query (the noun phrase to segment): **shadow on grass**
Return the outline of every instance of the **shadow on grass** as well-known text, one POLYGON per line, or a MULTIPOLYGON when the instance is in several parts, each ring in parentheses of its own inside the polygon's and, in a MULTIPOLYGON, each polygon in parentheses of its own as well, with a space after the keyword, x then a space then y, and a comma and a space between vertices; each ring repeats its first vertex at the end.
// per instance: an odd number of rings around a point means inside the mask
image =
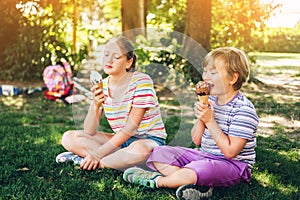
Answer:
MULTIPOLYGON (((0 198, 7 199, 112 199, 175 199, 175 190, 167 189, 150 190, 134 186, 122 181, 122 171, 106 169, 87 172, 70 165, 59 165, 55 163, 55 156, 64 150, 59 141, 64 131, 75 128, 70 107, 59 103, 46 101, 41 94, 26 99, 27 103, 20 107, 6 106, 0 100, 0 108, 3 112, 0 116, 1 152, 0 159, 2 164, 0 169, 1 181, 0 198)), ((299 199, 300 172, 299 167, 299 143, 292 140, 284 134, 284 129, 277 128, 276 135, 265 138, 258 136, 257 161, 253 171, 252 185, 243 184, 230 188, 215 188, 213 199, 299 199)), ((274 105, 271 111, 282 106, 274 99, 270 98, 264 101, 258 97, 259 110, 261 114, 286 114, 294 109, 284 110, 280 109, 270 113, 266 110, 269 106, 274 105)), ((167 119, 166 127, 169 132, 176 132, 181 122, 179 117, 174 116, 167 119)), ((186 136, 189 134, 192 123, 187 120, 184 125, 186 136)), ((172 133, 167 141, 172 141, 172 133)), ((293 134, 298 134, 296 130, 293 134)))
POLYGON ((286 117, 288 119, 300 120, 300 115, 297 113, 300 113, 300 102, 293 100, 298 98, 300 94, 298 90, 294 93, 295 88, 292 89, 287 87, 279 86, 272 86, 262 83, 257 84, 249 84, 245 90, 246 96, 251 100, 255 107, 259 116, 264 115, 277 115, 286 117))

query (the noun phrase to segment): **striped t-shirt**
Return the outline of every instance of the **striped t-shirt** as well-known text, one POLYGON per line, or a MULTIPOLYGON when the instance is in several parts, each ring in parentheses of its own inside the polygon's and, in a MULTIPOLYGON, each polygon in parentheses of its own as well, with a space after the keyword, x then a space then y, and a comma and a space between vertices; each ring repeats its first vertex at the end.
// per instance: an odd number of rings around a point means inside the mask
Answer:
POLYGON ((113 131, 117 132, 124 127, 127 121, 130 111, 132 107, 141 108, 147 108, 145 113, 139 126, 134 136, 142 138, 147 135, 159 137, 165 139, 167 135, 165 129, 160 110, 156 93, 153 87, 153 82, 151 78, 147 75, 143 73, 135 71, 133 74, 129 84, 123 96, 119 99, 113 99, 109 96, 108 89, 108 77, 103 80, 103 88, 106 99, 104 103, 104 107, 105 115, 113 131))
MULTIPOLYGON (((256 133, 258 126, 258 117, 256 113, 255 109, 252 103, 239 91, 238 94, 228 103, 224 105, 218 105, 216 96, 210 96, 210 100, 213 104, 214 108, 214 117, 216 121, 224 133, 229 136, 233 136, 242 138, 247 139, 247 143, 239 154, 232 159, 248 163, 251 167, 255 163, 255 159, 256 155, 255 151, 256 143, 256 133)), ((218 147, 206 128, 202 137, 201 148, 204 151, 215 155, 219 155, 224 156, 224 155, 218 147)))

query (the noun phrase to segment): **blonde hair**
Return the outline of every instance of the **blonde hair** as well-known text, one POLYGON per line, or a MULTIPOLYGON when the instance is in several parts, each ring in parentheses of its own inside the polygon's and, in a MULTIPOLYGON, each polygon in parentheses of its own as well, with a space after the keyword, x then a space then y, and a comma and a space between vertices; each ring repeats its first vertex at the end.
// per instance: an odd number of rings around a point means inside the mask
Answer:
POLYGON ((214 66, 215 61, 218 59, 222 60, 224 62, 225 66, 224 66, 229 76, 231 77, 236 73, 239 75, 237 80, 233 87, 235 90, 239 90, 242 86, 244 82, 246 82, 249 76, 250 71, 248 58, 247 57, 245 53, 241 50, 234 47, 222 47, 213 50, 206 55, 203 62, 203 68, 208 67, 206 66, 210 65, 214 66))

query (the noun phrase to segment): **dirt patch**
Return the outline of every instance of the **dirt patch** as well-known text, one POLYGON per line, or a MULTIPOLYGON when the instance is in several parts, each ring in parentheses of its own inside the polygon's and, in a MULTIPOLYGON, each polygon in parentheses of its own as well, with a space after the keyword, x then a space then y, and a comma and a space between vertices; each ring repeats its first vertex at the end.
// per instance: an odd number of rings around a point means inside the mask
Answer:
POLYGON ((259 117, 259 124, 258 135, 265 137, 269 137, 273 135, 280 134, 284 135, 292 141, 300 141, 300 128, 299 113, 297 113, 297 108, 291 108, 287 106, 289 103, 300 102, 300 77, 295 77, 289 76, 281 72, 282 73, 269 75, 265 74, 261 74, 257 76, 259 82, 255 84, 253 83, 247 84, 243 89, 243 91, 247 97, 249 97, 254 100, 261 99, 257 101, 263 104, 262 100, 266 100, 271 97, 276 105, 266 104, 271 107, 258 107, 261 105, 254 105, 259 109, 273 110, 273 106, 284 106, 288 109, 272 114, 264 114, 259 117), (279 128, 281 130, 280 133, 278 133, 279 128))

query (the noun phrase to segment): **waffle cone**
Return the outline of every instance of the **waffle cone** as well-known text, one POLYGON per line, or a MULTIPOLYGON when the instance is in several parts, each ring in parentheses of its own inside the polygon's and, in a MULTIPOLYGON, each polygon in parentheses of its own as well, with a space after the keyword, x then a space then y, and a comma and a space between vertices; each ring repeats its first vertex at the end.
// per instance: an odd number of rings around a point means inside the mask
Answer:
POLYGON ((102 89, 103 89, 103 82, 101 81, 99 82, 98 83, 98 87, 102 89))
POLYGON ((204 104, 206 104, 207 106, 208 102, 208 97, 210 96, 206 95, 201 95, 203 96, 197 95, 198 96, 198 100, 204 104))

